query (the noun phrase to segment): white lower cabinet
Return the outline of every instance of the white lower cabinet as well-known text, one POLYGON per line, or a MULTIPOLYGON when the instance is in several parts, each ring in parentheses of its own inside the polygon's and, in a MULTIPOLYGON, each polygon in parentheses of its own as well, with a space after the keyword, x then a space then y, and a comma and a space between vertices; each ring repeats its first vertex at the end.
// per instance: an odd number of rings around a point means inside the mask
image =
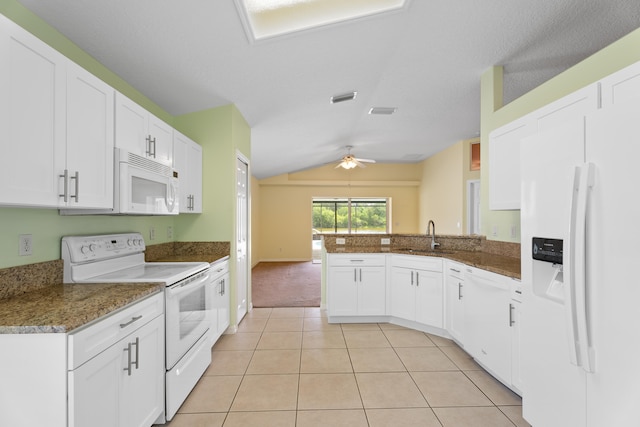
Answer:
POLYGON ((443 293, 442 270, 442 259, 422 256, 402 255, 394 255, 392 259, 390 291, 390 314, 395 317, 438 328, 443 328, 443 293))
POLYGON ((513 388, 522 395, 524 388, 523 388, 521 360, 521 331, 522 309, 522 286, 519 280, 513 280, 511 307, 511 315, 510 319, 511 323, 511 347, 512 351, 511 358, 512 362, 511 377, 511 383, 513 388))
POLYGON ((161 292, 74 334, 69 334, 69 366, 68 377, 69 399, 69 427, 97 426, 112 427, 149 427, 164 411, 164 318, 163 314, 164 298, 161 292))
POLYGON ((511 318, 512 312, 510 285, 511 279, 506 277, 473 267, 465 267, 465 333, 464 346, 466 351, 484 367, 501 381, 506 384, 511 384, 512 354, 511 318))
POLYGON ((213 290, 213 318, 211 330, 209 334, 210 338, 210 344, 212 347, 230 325, 230 309, 229 288, 230 284, 229 261, 225 260, 221 262, 212 264, 211 269, 214 289, 213 290))
POLYGON ((464 326, 465 318, 465 311, 464 306, 465 300, 464 277, 464 272, 465 266, 459 263, 447 260, 445 263, 446 273, 445 279, 446 283, 446 320, 445 325, 448 332, 459 344, 463 345, 465 337, 465 330, 464 326))
POLYGON ((68 382, 70 395, 69 426, 77 426, 110 427, 114 426, 149 427, 164 410, 164 378, 162 374, 164 362, 164 316, 159 316, 74 370, 69 372, 68 382))
POLYGON ((91 324, 68 333, 32 333, 0 334, 0 417, 0 426, 24 427, 39 426, 66 427, 150 427, 164 411, 165 372, 164 359, 165 330, 164 325, 164 294, 161 292, 130 305, 91 324))
POLYGON ((386 262, 385 255, 358 254, 340 255, 328 254, 328 316, 373 316, 386 314, 386 262))

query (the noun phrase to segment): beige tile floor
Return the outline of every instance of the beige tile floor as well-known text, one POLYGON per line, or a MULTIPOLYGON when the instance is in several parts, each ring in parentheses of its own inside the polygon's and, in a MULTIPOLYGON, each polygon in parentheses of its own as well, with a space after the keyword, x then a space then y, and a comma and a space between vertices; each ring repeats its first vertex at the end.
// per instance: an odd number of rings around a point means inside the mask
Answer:
POLYGON ((224 335, 212 349, 212 363, 168 427, 182 427, 259 426, 263 427, 360 426, 415 426, 474 427, 529 426, 521 417, 521 399, 489 375, 452 341, 390 324, 328 324, 324 311, 317 308, 274 308, 270 309, 255 309, 247 315, 235 335, 224 335))

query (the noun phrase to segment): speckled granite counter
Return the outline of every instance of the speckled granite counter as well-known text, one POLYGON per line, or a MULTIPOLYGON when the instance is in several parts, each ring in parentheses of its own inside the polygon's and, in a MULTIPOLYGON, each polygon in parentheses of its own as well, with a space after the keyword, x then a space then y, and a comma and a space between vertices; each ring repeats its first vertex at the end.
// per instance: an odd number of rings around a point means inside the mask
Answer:
POLYGON ((47 286, 5 299, 0 299, 0 333, 7 334, 46 333, 65 333, 84 325, 127 305, 164 289, 164 285, 156 283, 138 283, 134 284, 122 283, 112 284, 60 284, 47 286))
POLYGON ((447 250, 445 249, 426 252, 412 252, 403 248, 397 248, 386 246, 354 246, 331 245, 326 247, 327 253, 392 253, 413 255, 420 256, 434 256, 441 257, 466 264, 475 267, 513 278, 520 279, 521 275, 520 259, 513 257, 479 251, 465 251, 447 250))
POLYGON ((213 263, 224 258, 228 258, 230 254, 230 242, 172 242, 158 245, 147 246, 145 253, 145 260, 148 262, 204 262, 213 263))

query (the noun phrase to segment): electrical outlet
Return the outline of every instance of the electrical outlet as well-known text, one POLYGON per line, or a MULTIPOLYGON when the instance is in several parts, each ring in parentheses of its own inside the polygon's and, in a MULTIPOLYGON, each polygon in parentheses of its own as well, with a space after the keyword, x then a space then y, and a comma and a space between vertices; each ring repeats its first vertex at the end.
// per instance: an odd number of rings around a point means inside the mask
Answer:
POLYGON ((492 230, 492 236, 494 236, 494 237, 498 235, 498 227, 497 225, 493 225, 492 230))
POLYGON ((172 226, 168 226, 167 229, 167 238, 169 239, 173 239, 173 228, 172 226))
POLYGON ((390 238, 381 238, 381 245, 390 245, 390 238))
POLYGON ((515 239, 517 235, 517 226, 515 225, 511 225, 511 238, 513 238, 515 239))
POLYGON ((32 235, 30 234, 22 234, 20 235, 19 236, 19 255, 22 256, 28 256, 32 255, 32 249, 33 251, 32 242, 32 235))
POLYGON ((149 239, 151 240, 155 240, 155 229, 154 227, 150 227, 149 230, 149 239))
POLYGON ((346 239, 344 238, 336 238, 336 244, 339 245, 344 245, 346 241, 346 239))

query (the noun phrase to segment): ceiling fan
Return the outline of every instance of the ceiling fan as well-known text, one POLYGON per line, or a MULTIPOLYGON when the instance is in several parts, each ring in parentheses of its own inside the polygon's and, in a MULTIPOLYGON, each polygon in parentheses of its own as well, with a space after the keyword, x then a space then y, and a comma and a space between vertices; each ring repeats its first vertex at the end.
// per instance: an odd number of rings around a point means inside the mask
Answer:
POLYGON ((350 153, 352 146, 346 146, 347 153, 341 160, 341 161, 335 168, 341 167, 345 169, 351 169, 357 166, 363 168, 367 166, 363 163, 375 163, 375 160, 357 158, 350 153))

